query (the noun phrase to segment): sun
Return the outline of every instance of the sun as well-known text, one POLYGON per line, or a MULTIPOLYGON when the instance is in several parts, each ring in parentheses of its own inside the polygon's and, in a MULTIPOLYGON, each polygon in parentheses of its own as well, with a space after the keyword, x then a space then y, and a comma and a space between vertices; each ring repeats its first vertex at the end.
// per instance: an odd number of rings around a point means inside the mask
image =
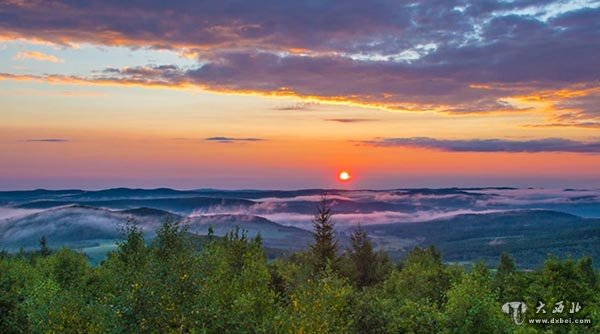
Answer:
POLYGON ((351 178, 350 174, 346 171, 341 171, 339 175, 339 179, 342 181, 347 181, 351 178))

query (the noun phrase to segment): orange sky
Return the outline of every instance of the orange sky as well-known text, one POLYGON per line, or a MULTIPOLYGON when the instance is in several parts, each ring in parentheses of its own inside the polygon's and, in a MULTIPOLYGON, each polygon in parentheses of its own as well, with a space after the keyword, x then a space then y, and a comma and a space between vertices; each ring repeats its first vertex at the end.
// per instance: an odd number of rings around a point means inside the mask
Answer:
POLYGON ((270 2, 254 6, 240 3, 234 12, 220 2, 179 4, 149 3, 139 8, 136 3, 62 3, 60 12, 51 6, 32 6, 19 2, 0 4, 0 181, 0 189, 51 188, 101 188, 118 186, 200 188, 294 188, 327 187, 368 188, 471 186, 531 186, 600 187, 600 128, 597 54, 600 46, 597 24, 598 4, 585 2, 536 4, 502 3, 484 10, 472 4, 462 8, 440 3, 433 12, 426 0, 406 7, 393 2, 373 3, 353 1, 325 4, 319 10, 303 2, 270 2), (337 174, 347 169, 353 176, 350 182, 338 183, 337 174), (423 19, 423 10, 441 16, 423 19))

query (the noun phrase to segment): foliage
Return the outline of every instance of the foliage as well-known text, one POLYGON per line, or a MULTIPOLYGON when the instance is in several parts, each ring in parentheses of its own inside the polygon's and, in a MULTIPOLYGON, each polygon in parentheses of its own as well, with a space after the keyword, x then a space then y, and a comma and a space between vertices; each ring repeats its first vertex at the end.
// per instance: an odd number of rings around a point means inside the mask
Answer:
POLYGON ((340 260, 339 267, 340 271, 353 282, 356 287, 361 288, 382 282, 387 276, 391 270, 392 265, 385 252, 374 252, 366 231, 362 229, 360 223, 350 237, 351 244, 349 249, 340 260))
POLYGON ((26 262, 21 259, 12 259, 4 257, 0 262, 0 333, 12 334, 15 333, 28 333, 30 328, 28 320, 28 315, 25 303, 27 296, 27 290, 31 288, 34 277, 37 273, 26 262))
POLYGON ((39 241, 40 247, 39 253, 43 256, 48 256, 51 252, 47 244, 47 238, 44 236, 42 236, 39 241))
POLYGON ((508 253, 501 255, 497 269, 493 272, 480 263, 467 272, 463 267, 445 264, 436 248, 415 248, 397 265, 392 265, 384 253, 373 250, 366 232, 359 227, 352 235, 350 248, 342 255, 338 256, 330 210, 324 200, 315 219, 315 245, 309 250, 268 262, 260 237, 249 239, 246 232, 236 228, 223 238, 209 237, 200 244, 185 229, 185 222, 167 220, 150 241, 132 220, 128 223, 118 247, 104 262, 92 268, 84 255, 70 249, 44 250, 47 240, 40 240, 40 250, 30 253, 0 254, 0 333, 251 333, 346 333, 369 334, 398 333, 595 333, 600 331, 600 296, 599 276, 590 257, 562 260, 550 256, 542 267, 534 271, 518 271, 508 253), (528 306, 526 318, 539 317, 552 318, 551 305, 560 300, 580 302, 582 309, 575 317, 593 319, 590 325, 515 325, 500 306, 509 301, 524 301, 528 306), (548 305, 548 314, 535 314, 535 305, 542 300, 548 305))
POLYGON ((328 265, 317 280, 310 279, 305 283, 289 291, 289 303, 283 308, 275 319, 275 325, 274 332, 283 333, 349 333, 352 327, 352 320, 348 315, 351 309, 350 298, 353 292, 352 288, 342 279, 337 276, 328 265))
POLYGON ((338 245, 335 236, 334 224, 331 219, 332 215, 331 207, 325 194, 323 196, 317 208, 317 212, 313 219, 313 234, 315 242, 311 247, 311 249, 315 266, 318 270, 323 270, 328 264, 331 265, 336 259, 338 249, 338 245))
POLYGON ((497 296, 492 289, 492 280, 488 270, 481 264, 477 264, 471 273, 466 275, 448 291, 448 300, 445 308, 445 312, 448 319, 448 328, 451 333, 484 333, 488 334, 509 332, 510 320, 500 312, 501 308, 501 304, 497 301, 497 296))
POLYGON ((446 300, 446 293, 451 286, 452 280, 456 278, 456 273, 454 269, 443 264, 441 260, 441 255, 433 246, 426 249, 415 248, 401 264, 401 269, 393 271, 389 278, 384 284, 384 288, 387 294, 392 294, 401 296, 412 301, 440 306, 444 304, 446 300))

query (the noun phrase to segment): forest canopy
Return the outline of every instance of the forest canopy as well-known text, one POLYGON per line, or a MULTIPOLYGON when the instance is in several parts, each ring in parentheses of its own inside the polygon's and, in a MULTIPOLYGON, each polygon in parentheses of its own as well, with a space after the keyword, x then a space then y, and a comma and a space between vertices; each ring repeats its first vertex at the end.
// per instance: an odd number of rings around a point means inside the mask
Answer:
POLYGON ((127 225, 117 249, 97 266, 91 266, 84 254, 66 248, 50 250, 44 237, 37 252, 14 254, 2 253, 0 260, 0 333, 369 333, 600 333, 600 303, 599 274, 594 269, 591 258, 561 259, 549 256, 543 266, 533 271, 518 271, 510 254, 502 254, 496 268, 489 268, 480 263, 467 267, 443 263, 441 253, 433 247, 413 249, 401 262, 393 263, 384 252, 374 250, 365 231, 359 225, 345 248, 337 244, 331 212, 323 200, 314 219, 314 244, 307 250, 271 261, 267 260, 260 236, 249 238, 243 230, 236 229, 222 238, 211 234, 201 239, 190 236, 182 222, 166 220, 153 240, 146 240, 141 230, 133 223, 127 225), (527 307, 523 314, 525 320, 521 325, 503 311, 504 303, 522 301, 527 307), (531 319, 551 319, 560 317, 573 320, 589 319, 590 323, 582 324, 529 323, 531 319), (565 306, 561 313, 554 312, 556 304, 565 306))

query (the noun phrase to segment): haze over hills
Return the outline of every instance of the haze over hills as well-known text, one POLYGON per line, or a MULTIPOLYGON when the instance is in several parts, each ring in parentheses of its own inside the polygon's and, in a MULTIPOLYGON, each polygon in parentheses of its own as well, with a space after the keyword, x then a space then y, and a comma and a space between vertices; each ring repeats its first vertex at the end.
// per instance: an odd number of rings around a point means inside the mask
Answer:
POLYGON ((400 257, 416 246, 424 247, 433 245, 440 249, 446 261, 461 262, 469 262, 475 259, 483 260, 492 266, 496 264, 500 254, 505 251, 513 256, 517 265, 527 268, 535 267, 544 261, 548 254, 576 257, 587 255, 600 260, 600 219, 588 219, 560 212, 541 210, 519 210, 484 214, 469 214, 419 223, 372 225, 364 227, 377 244, 393 257, 400 257))
POLYGON ((260 233, 265 247, 290 250, 300 250, 308 245, 312 237, 310 232, 297 228, 278 224, 261 217, 246 215, 214 214, 205 216, 185 217, 165 211, 151 208, 140 208, 120 211, 77 205, 69 205, 50 209, 24 216, 5 219, 0 225, 0 248, 11 251, 16 251, 21 248, 28 249, 33 249, 37 247, 42 236, 47 238, 49 246, 55 248, 63 246, 94 251, 99 248, 109 251, 121 235, 123 229, 129 221, 141 228, 148 239, 152 239, 158 227, 167 219, 179 221, 191 233, 202 235, 208 234, 208 228, 212 225, 215 236, 223 236, 238 227, 247 232, 249 237, 253 237, 260 233))
POLYGON ((77 199, 71 200, 38 200, 17 205, 14 207, 24 209, 44 209, 74 204, 78 204, 96 207, 100 207, 118 210, 133 209, 142 207, 146 207, 170 211, 179 214, 188 215, 198 210, 217 207, 225 208, 230 207, 235 208, 248 207, 256 203, 248 200, 205 197, 194 197, 166 198, 161 197, 155 198, 138 199, 140 198, 125 199, 121 198, 117 199, 93 200, 81 200, 77 199))
POLYGON ((502 251, 514 253, 517 264, 526 267, 537 265, 549 252, 561 256, 587 254, 599 259, 599 232, 600 202, 600 189, 521 189, 504 187, 500 188, 468 188, 365 190, 313 189, 284 191, 274 190, 229 190, 207 189, 191 190, 118 188, 95 191, 73 190, 41 190, 0 192, 0 248, 12 251, 36 247, 40 237, 44 234, 52 247, 68 246, 82 249, 98 260, 114 245, 124 224, 131 219, 152 239, 154 232, 167 217, 183 221, 191 234, 206 235, 210 225, 220 237, 238 226, 252 236, 260 234, 268 248, 297 251, 306 248, 311 242, 311 220, 322 194, 327 193, 333 211, 340 244, 345 246, 349 234, 359 222, 368 231, 376 247, 384 249, 397 259, 413 247, 434 245, 442 249, 445 260, 470 262, 478 259, 493 262, 502 251))

